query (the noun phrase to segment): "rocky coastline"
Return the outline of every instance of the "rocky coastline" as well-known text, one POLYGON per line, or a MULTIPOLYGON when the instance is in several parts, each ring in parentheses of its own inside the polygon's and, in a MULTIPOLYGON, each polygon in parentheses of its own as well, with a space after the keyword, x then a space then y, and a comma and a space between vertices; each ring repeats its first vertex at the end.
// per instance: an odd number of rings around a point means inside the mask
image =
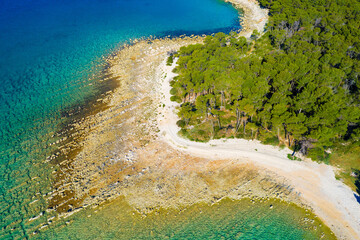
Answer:
MULTIPOLYGON (((164 95, 160 90, 168 73, 158 70, 164 63, 169 53, 187 45, 201 43, 204 38, 200 36, 188 37, 136 40, 108 58, 106 73, 108 77, 117 81, 117 87, 99 101, 106 106, 101 111, 87 117, 74 125, 74 129, 82 129, 86 131, 80 142, 68 144, 69 148, 77 143, 79 151, 71 158, 62 162, 67 170, 56 185, 60 186, 47 199, 54 204, 48 212, 58 219, 65 218, 85 208, 95 208, 121 196, 136 211, 145 216, 157 209, 164 208, 182 209, 197 203, 215 203, 227 198, 235 200, 247 198, 266 201, 274 198, 301 206, 308 209, 313 209, 301 196, 289 180, 272 170, 247 161, 246 156, 240 159, 226 158, 221 160, 192 155, 175 147, 164 138, 158 124, 159 117, 167 107, 163 102, 164 95)), ((229 0, 235 7, 243 9, 244 17, 242 23, 243 31, 239 34, 249 38, 255 29, 263 33, 267 20, 267 11, 260 8, 257 2, 252 0, 229 0)), ((339 229, 336 233, 340 237, 344 236, 339 229)))

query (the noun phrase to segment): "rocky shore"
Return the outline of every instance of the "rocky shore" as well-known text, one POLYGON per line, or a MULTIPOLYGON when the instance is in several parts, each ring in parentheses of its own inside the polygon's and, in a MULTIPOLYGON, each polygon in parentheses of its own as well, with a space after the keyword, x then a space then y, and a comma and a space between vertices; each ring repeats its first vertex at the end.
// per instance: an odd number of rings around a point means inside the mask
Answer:
MULTIPOLYGON (((72 163, 72 174, 67 177, 67 186, 72 188, 79 203, 75 209, 90 206, 95 206, 119 196, 124 196, 128 203, 140 212, 145 214, 152 209, 161 208, 177 208, 200 202, 215 202, 224 198, 241 199, 245 197, 267 199, 276 197, 288 201, 294 201, 300 203, 297 193, 293 192, 286 180, 269 171, 259 168, 252 164, 245 164, 233 159, 215 161, 204 158, 195 157, 172 148, 159 134, 159 130, 157 122, 161 109, 166 108, 161 101, 160 83, 162 78, 158 74, 158 68, 163 62, 168 52, 182 46, 202 41, 202 38, 183 38, 174 40, 166 39, 141 41, 132 46, 126 47, 109 61, 114 63, 109 69, 112 75, 120 80, 120 87, 115 90, 109 103, 110 107, 93 117, 88 119, 87 124, 91 123, 92 129, 82 143, 82 150, 74 159, 72 163)), ((64 214, 70 215, 72 211, 64 214)))
MULTIPOLYGON (((165 138, 158 122, 167 123, 164 110, 170 109, 168 103, 164 104, 163 83, 170 73, 159 68, 164 65, 168 52, 177 50, 183 46, 202 42, 204 37, 184 37, 172 39, 150 39, 138 41, 126 46, 107 60, 109 66, 106 70, 106 75, 112 79, 116 79, 118 87, 111 91, 99 101, 107 105, 100 112, 88 116, 74 126, 75 129, 81 129, 86 132, 79 142, 69 143, 69 147, 76 144, 79 150, 72 158, 62 162, 65 170, 59 170, 64 173, 57 183, 58 188, 47 199, 54 204, 48 212, 58 218, 66 217, 86 207, 96 207, 110 200, 123 196, 126 202, 143 215, 160 208, 170 208, 181 209, 199 202, 214 203, 226 198, 234 199, 253 198, 265 200, 275 198, 294 203, 307 208, 311 208, 308 201, 303 200, 291 181, 275 172, 275 168, 267 168, 243 156, 239 157, 209 158, 205 156, 191 154, 184 146, 176 145, 170 138, 165 138)), ((248 0, 229 0, 237 7, 244 10, 243 29, 241 35, 249 37, 254 29, 263 32, 267 19, 267 11, 260 8, 256 1, 248 0)), ((338 236, 343 237, 341 230, 330 226, 338 236)))
POLYGON ((226 2, 230 2, 236 8, 243 11, 243 15, 241 23, 242 28, 241 35, 246 37, 246 39, 250 37, 254 30, 256 30, 260 33, 263 33, 266 26, 266 24, 268 20, 268 11, 269 10, 260 8, 259 3, 255 0, 225 0, 226 2))
MULTIPOLYGON (((104 70, 103 79, 104 84, 113 86, 98 99, 90 104, 88 108, 92 108, 89 113, 72 123, 60 133, 59 142, 63 142, 63 147, 53 155, 48 157, 48 161, 60 163, 60 167, 52 172, 56 175, 55 189, 47 196, 50 203, 49 213, 51 220, 55 217, 68 216, 84 207, 97 203, 101 203, 106 199, 115 197, 119 194, 111 194, 102 189, 109 185, 115 190, 118 183, 112 181, 113 177, 107 175, 107 167, 114 169, 113 165, 119 165, 121 171, 138 157, 137 150, 157 139, 157 125, 155 113, 159 98, 157 98, 159 83, 153 79, 159 66, 169 51, 176 51, 182 46, 203 42, 204 36, 195 36, 187 37, 183 36, 178 38, 174 38, 135 40, 130 45, 126 45, 107 59, 108 67, 104 70)), ((261 17, 267 12, 257 7, 256 2, 246 1, 239 5, 241 1, 232 0, 233 4, 243 9, 244 15, 242 26, 244 30, 239 34, 249 37, 254 29, 262 30, 267 18, 261 17), (251 18, 253 13, 256 18, 251 18)))

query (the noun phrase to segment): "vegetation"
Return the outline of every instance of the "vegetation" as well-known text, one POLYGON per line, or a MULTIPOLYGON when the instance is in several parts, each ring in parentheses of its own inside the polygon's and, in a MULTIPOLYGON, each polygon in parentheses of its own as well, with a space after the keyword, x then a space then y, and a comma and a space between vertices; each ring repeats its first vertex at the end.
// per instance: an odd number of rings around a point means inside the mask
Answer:
POLYGON ((169 56, 167 60, 167 64, 165 65, 170 66, 173 64, 173 56, 169 56))
POLYGON ((177 52, 173 50, 171 51, 170 51, 167 53, 168 55, 167 63, 166 64, 167 66, 171 66, 173 64, 174 56, 176 53, 177 52))
MULTIPOLYGON (((221 33, 206 37, 204 43, 181 48, 175 56, 179 57, 178 65, 175 71, 180 74, 171 82, 173 95, 172 99, 181 103, 179 114, 181 119, 182 133, 191 139, 205 141, 212 138, 231 137, 253 138, 268 143, 287 146, 314 159, 338 165, 344 169, 345 178, 360 168, 359 154, 360 122, 359 98, 360 48, 360 2, 356 0, 336 0, 332 1, 318 0, 259 0, 262 6, 270 9, 270 16, 266 33, 259 38, 259 32, 254 32, 249 40, 232 33, 228 35, 221 33), (349 166, 344 167, 340 156, 345 156, 353 160, 349 166), (349 146, 355 147, 356 151, 349 151, 349 146)), ((351 182, 355 182, 354 176, 351 182)))
POLYGON ((292 160, 301 161, 301 158, 299 158, 290 154, 287 155, 288 159, 292 160))
POLYGON ((357 193, 360 195, 360 172, 358 169, 356 172, 356 177, 355 184, 357 193))

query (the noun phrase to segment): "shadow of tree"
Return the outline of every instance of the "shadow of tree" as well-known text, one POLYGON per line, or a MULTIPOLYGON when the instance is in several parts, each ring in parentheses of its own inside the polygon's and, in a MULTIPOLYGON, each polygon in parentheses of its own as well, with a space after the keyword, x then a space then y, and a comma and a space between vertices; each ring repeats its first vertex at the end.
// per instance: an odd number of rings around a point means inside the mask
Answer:
POLYGON ((355 193, 354 192, 354 196, 358 203, 360 204, 360 196, 355 193))
POLYGON ((354 172, 356 176, 355 184, 356 188, 356 192, 360 195, 360 170, 355 170, 354 172))

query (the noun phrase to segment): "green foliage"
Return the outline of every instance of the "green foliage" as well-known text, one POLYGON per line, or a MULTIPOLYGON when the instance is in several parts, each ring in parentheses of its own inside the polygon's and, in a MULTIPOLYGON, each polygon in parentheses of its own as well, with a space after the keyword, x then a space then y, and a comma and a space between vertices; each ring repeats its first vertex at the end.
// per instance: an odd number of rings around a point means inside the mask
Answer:
POLYGON ((270 15, 267 31, 260 39, 258 31, 254 31, 251 38, 255 41, 248 41, 243 37, 238 37, 234 34, 227 35, 220 33, 205 38, 204 43, 182 47, 177 55, 179 57, 175 71, 179 74, 170 85, 174 88, 172 98, 182 103, 179 114, 186 124, 194 127, 189 134, 196 140, 196 136, 205 135, 215 138, 228 137, 259 138, 262 142, 277 145, 285 145, 322 162, 332 162, 332 156, 324 150, 334 148, 340 143, 345 144, 360 140, 360 102, 359 98, 360 54, 360 2, 356 0, 329 1, 317 0, 260 0, 261 5, 269 9, 270 15), (197 133, 200 128, 206 133, 197 133))
POLYGON ((250 38, 254 40, 258 39, 259 35, 260 37, 260 32, 259 34, 258 30, 254 30, 250 38))
POLYGON ((189 139, 190 140, 195 140, 189 135, 189 131, 188 133, 187 129, 182 128, 179 132, 179 135, 189 139))
POLYGON ((325 149, 318 147, 310 149, 308 153, 308 157, 312 158, 313 160, 317 160, 318 162, 322 162, 328 164, 329 164, 329 162, 331 154, 328 153, 323 150, 325 149))
POLYGON ((357 188, 354 183, 360 175, 358 173, 354 178, 354 174, 360 169, 360 163, 359 159, 360 153, 360 142, 353 138, 349 139, 350 142, 344 142, 336 143, 334 147, 329 161, 331 165, 334 165, 342 170, 338 172, 339 176, 343 182, 351 187, 355 192, 357 188))
POLYGON ((271 145, 275 146, 279 145, 279 141, 277 137, 275 136, 271 136, 262 141, 263 144, 267 145, 271 145))
POLYGON ((301 158, 299 158, 295 156, 294 156, 291 154, 287 154, 288 159, 292 160, 301 161, 301 158))
POLYGON ((186 124, 185 125, 185 121, 181 120, 178 120, 176 123, 178 127, 183 128, 184 128, 186 124))
POLYGON ((360 170, 357 170, 354 172, 356 176, 355 184, 356 188, 356 192, 360 195, 360 170))
POLYGON ((166 66, 167 64, 167 66, 171 66, 173 63, 174 56, 173 58, 173 56, 169 56, 167 60, 166 66))
POLYGON ((181 99, 179 97, 175 96, 171 96, 170 99, 170 100, 174 102, 181 103, 181 99))
POLYGON ((177 94, 177 90, 174 88, 173 87, 170 91, 171 96, 172 95, 176 95, 177 94))

